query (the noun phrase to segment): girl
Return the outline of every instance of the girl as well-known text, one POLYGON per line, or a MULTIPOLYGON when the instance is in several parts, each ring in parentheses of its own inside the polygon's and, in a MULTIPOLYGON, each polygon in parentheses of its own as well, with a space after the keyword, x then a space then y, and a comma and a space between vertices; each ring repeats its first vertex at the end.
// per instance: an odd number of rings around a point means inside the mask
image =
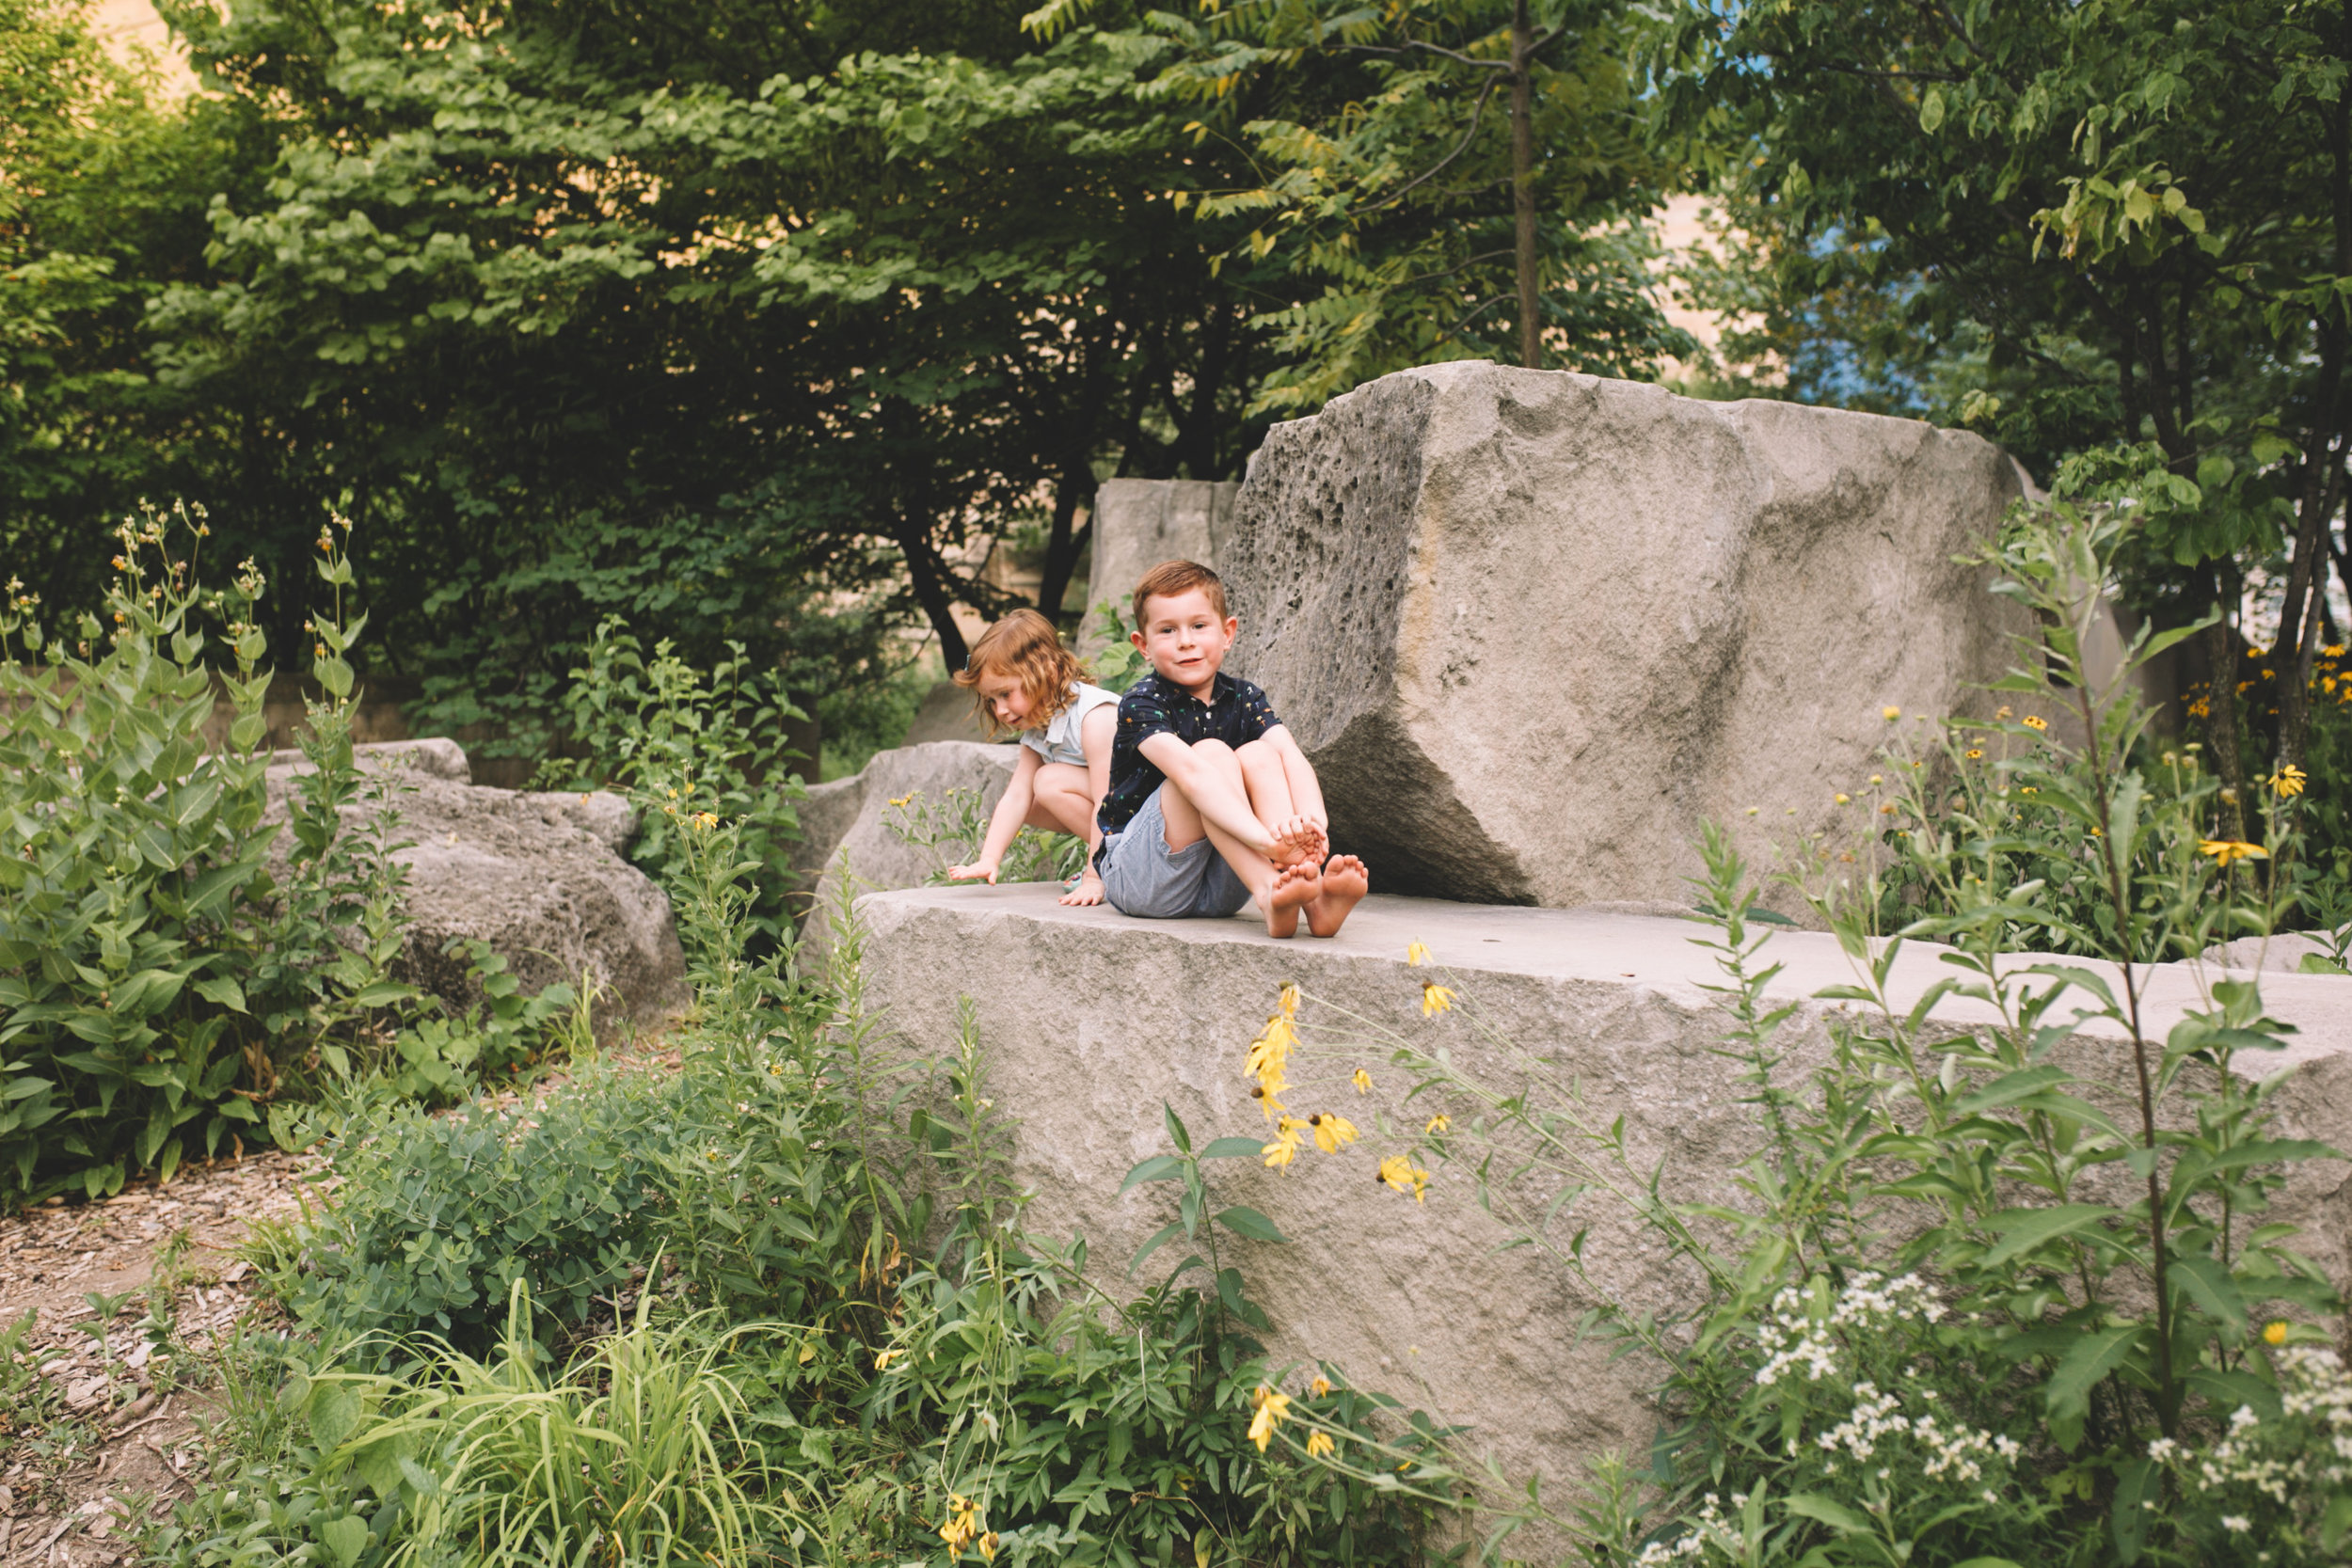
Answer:
POLYGON ((1063 905, 1095 905, 1104 898, 1093 858, 1102 837, 1095 818, 1108 781, 1119 695, 1083 681, 1083 669, 1041 613, 1025 608, 993 624, 977 639, 955 682, 974 691, 977 707, 991 736, 1018 730, 1021 750, 1012 779, 995 810, 977 861, 948 868, 949 879, 995 879, 1004 855, 1023 826, 1069 832, 1087 841, 1087 869, 1060 898, 1063 905))

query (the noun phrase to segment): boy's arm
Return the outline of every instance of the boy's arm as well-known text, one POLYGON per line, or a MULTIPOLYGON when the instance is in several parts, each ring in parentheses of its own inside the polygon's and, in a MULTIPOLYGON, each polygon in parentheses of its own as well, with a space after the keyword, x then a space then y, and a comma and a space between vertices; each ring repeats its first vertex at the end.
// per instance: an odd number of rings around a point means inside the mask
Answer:
POLYGON ((1163 732, 1145 738, 1137 751, 1177 786, 1204 819, 1249 848, 1271 857, 1279 843, 1254 814, 1243 790, 1213 768, 1200 764, 1188 745, 1173 733, 1163 732))
POLYGON ((1014 775, 993 813, 978 857, 972 863, 951 866, 946 873, 950 880, 985 879, 993 885, 1004 855, 1026 820, 1034 800, 1034 779, 1042 758, 1028 745, 1017 745, 1018 755, 1014 775))
POLYGON ((1281 760, 1295 810, 1328 833, 1329 820, 1318 780, 1311 764, 1286 726, 1276 724, 1268 729, 1262 737, 1277 753, 1281 760))

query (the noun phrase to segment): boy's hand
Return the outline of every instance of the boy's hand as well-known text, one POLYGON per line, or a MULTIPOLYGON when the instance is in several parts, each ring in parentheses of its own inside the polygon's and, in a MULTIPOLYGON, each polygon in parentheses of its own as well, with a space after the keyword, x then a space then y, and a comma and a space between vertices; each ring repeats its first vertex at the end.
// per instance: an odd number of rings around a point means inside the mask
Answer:
POLYGON ((1327 852, 1327 836, 1323 828, 1308 816, 1293 816, 1272 826, 1270 830, 1276 842, 1268 857, 1277 867, 1310 862, 1319 866, 1327 852))
POLYGON ((1103 883, 1090 866, 1082 876, 1076 886, 1062 895, 1057 902, 1064 906, 1079 907, 1100 905, 1104 900, 1103 883))
POLYGON ((970 864, 961 864, 949 867, 946 875, 952 881, 984 879, 993 886, 996 883, 999 868, 997 863, 977 863, 970 864))

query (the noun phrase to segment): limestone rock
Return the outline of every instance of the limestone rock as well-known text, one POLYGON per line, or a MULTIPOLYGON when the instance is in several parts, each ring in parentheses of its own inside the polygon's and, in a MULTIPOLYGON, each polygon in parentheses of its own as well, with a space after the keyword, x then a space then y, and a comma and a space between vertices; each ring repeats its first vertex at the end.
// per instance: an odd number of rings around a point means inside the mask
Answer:
POLYGON ((985 742, 990 738, 976 711, 971 692, 948 680, 936 682, 919 705, 911 722, 901 746, 914 746, 937 741, 985 742))
POLYGON ((891 821, 904 812, 893 802, 919 800, 937 815, 951 810, 956 791, 969 796, 982 824, 1009 784, 1016 759, 1014 747, 948 739, 877 752, 856 778, 818 786, 828 794, 815 812, 803 807, 803 845, 796 856, 796 868, 804 858, 819 874, 803 935, 819 952, 829 944, 828 920, 839 898, 844 869, 862 888, 891 889, 921 885, 950 862, 892 832, 891 821))
POLYGON ((1859 794, 1889 731, 1881 709, 1947 715, 1983 704, 1974 686, 2004 673, 2024 613, 1985 594, 1985 574, 1951 559, 1992 534, 2019 486, 2013 464, 1983 439, 1911 421, 1771 402, 1707 403, 1628 382, 1462 362, 1394 373, 1332 401, 1315 417, 1275 426, 1252 464, 1222 564, 1242 626, 1227 667, 1260 683, 1320 771, 1337 846, 1365 857, 1377 890, 1564 907, 1629 899, 1684 902, 1701 820, 1733 823, 1755 858, 1768 855, 1765 834, 1867 832, 1837 792, 1859 794))
POLYGON ((1144 571, 1171 558, 1192 560, 1217 568, 1232 531, 1238 485, 1230 482, 1115 479, 1104 482, 1097 489, 1090 534, 1092 558, 1087 606, 1089 636, 1096 607, 1106 600, 1129 616, 1131 594, 1144 571))
MULTIPOLYGON (((578 986, 583 974, 606 990, 601 1018, 650 1020, 685 1004, 684 961, 667 897, 622 855, 636 830, 636 811, 625 799, 609 793, 533 793, 465 784, 465 756, 454 741, 436 740, 358 748, 363 769, 381 776, 387 791, 379 801, 346 808, 346 822, 356 826, 386 808, 399 814, 391 840, 409 843, 394 856, 409 869, 405 907, 413 924, 399 964, 404 979, 461 1007, 479 1000, 465 979, 469 959, 440 951, 454 938, 482 938, 502 956, 528 992, 561 981, 578 986)), ((286 792, 306 765, 297 762, 269 768, 270 813, 282 820, 286 792)))
MULTIPOLYGON (((1118 1281, 1137 1246, 1174 1214, 1173 1185, 1118 1190, 1129 1167, 1167 1149, 1163 1101, 1185 1120, 1195 1144, 1266 1131, 1241 1068, 1285 980, 1303 987, 1305 1029, 1343 1026, 1319 1010, 1325 999, 1416 1041, 1445 1045, 1460 1066, 1490 1085, 1548 1082, 1555 1106, 1579 1083, 1594 1128, 1621 1117, 1634 1168, 1661 1167, 1670 1198, 1747 1206, 1733 1179, 1763 1137, 1719 1050, 1731 1021, 1704 985, 1721 982, 1689 921, 1374 896, 1335 940, 1272 942, 1252 919, 1148 921, 1057 906, 1050 887, 906 890, 865 898, 866 993, 918 1055, 952 1053, 960 999, 973 998, 994 1105, 1015 1127, 1009 1180, 1033 1195, 1023 1222, 1043 1236, 1087 1238, 1096 1278, 1118 1281), (1421 1016, 1422 982, 1434 976, 1460 991, 1465 1007, 1433 1020, 1421 1016), (1411 942, 1430 948, 1432 968, 1406 966, 1411 942)), ((1208 1166, 1217 1202, 1256 1207, 1289 1237, 1288 1244, 1221 1243, 1272 1319, 1271 1362, 1297 1386, 1327 1359, 1359 1383, 1470 1427, 1470 1446, 1571 1489, 1600 1451, 1647 1452, 1657 1418, 1645 1396, 1658 1370, 1574 1332, 1591 1299, 1570 1273, 1533 1248, 1496 1252, 1506 1234, 1480 1206, 1466 1171, 1431 1159, 1437 1180, 1422 1207, 1375 1180, 1377 1160, 1410 1144, 1438 1104, 1404 1099, 1407 1085, 1375 1044, 1363 1053, 1375 1086, 1359 1098, 1331 1059, 1294 1065, 1293 1112, 1338 1111, 1363 1130, 1360 1143, 1336 1156, 1307 1151, 1287 1174, 1238 1158, 1208 1166)), ((2337 977, 2265 975, 2265 1008, 2301 1031, 2248 1070, 2298 1069, 2278 1092, 2282 1134, 2352 1148, 2352 988, 2337 977)), ((1638 1310, 1689 1306, 1697 1286, 1623 1210, 1597 1196, 1579 1204, 1557 1239, 1590 1226, 1584 1255, 1599 1288, 1638 1310)), ((2305 1227, 2295 1243, 2340 1285, 2352 1284, 2352 1164, 2331 1159, 2296 1165, 2277 1216, 2305 1227)), ((1792 1002, 1854 977, 1833 936, 1782 930, 1762 959, 1785 965, 1770 994, 1792 1002)), ((2113 1115, 2133 1075, 2127 1043, 2099 1026, 2051 1049, 2113 1115)), ((1778 1040, 1791 1052, 1788 1082, 1827 1058, 1829 1004, 1804 999, 1778 1040)), ((2151 975, 2145 1009, 2158 1039, 2201 996, 2189 965, 2166 965, 2151 975)), ((1949 973, 1931 946, 1909 946, 1890 981, 1899 1007, 1949 973)), ((1155 1254, 1131 1290, 1159 1280, 1182 1249, 1155 1254)), ((1937 1018, 1970 1022, 1979 1005, 1946 998, 1937 1018)))
POLYGON ((2333 947, 2323 932, 2280 932, 2268 937, 2249 936, 2208 947, 2201 956, 2202 962, 2238 971, 2301 973, 2306 956, 2332 962, 2333 947))
MULTIPOLYGON (((359 743, 353 748, 356 764, 364 771, 397 771, 420 773, 461 784, 470 783, 470 764, 460 743, 451 737, 439 736, 427 738, 359 743)), ((268 766, 272 770, 306 767, 306 756, 297 747, 272 752, 268 766)))

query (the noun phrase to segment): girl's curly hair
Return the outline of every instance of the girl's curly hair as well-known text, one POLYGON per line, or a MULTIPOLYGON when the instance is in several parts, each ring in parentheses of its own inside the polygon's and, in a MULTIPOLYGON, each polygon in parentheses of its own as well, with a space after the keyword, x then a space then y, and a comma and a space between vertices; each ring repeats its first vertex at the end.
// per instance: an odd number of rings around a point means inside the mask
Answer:
POLYGON ((972 691, 978 717, 992 738, 1008 732, 994 715, 993 705, 978 691, 978 682, 984 673, 1007 674, 1018 680, 1032 703, 1025 727, 1043 727, 1071 704, 1073 685, 1085 679, 1085 669, 1067 648, 1047 618, 1034 609, 1018 610, 989 626, 971 647, 964 669, 954 673, 955 684, 972 691))

